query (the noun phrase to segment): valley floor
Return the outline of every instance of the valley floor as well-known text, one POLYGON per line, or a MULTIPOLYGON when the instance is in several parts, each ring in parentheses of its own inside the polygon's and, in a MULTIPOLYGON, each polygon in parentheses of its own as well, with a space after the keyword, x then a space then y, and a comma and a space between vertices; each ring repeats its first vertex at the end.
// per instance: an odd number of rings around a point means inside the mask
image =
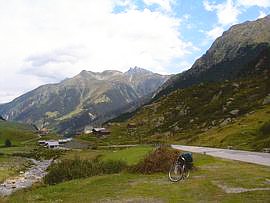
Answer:
MULTIPOLYGON (((194 162, 195 168, 187 180, 176 183, 172 183, 168 181, 167 174, 161 173, 151 175, 133 174, 125 172, 118 174, 97 176, 89 178, 73 180, 51 186, 45 185, 37 185, 31 188, 16 192, 9 197, 2 199, 2 202, 267 202, 270 198, 270 167, 262 166, 240 162, 215 158, 207 155, 199 154, 194 154, 194 162)), ((151 147, 136 147, 132 148, 119 150, 87 150, 70 152, 64 156, 71 158, 74 156, 86 159, 93 156, 102 155, 104 159, 124 160, 129 164, 134 164, 150 151, 151 147)))

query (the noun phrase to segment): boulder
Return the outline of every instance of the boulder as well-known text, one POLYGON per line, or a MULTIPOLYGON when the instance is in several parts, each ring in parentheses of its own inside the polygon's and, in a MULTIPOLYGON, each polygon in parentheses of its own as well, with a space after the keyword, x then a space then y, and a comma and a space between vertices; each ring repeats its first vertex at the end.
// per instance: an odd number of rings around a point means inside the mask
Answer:
POLYGON ((268 94, 263 101, 263 105, 270 104, 270 94, 268 94))
POLYGON ((215 126, 216 125, 216 121, 214 119, 211 123, 212 126, 215 126))
POLYGON ((233 83, 232 86, 236 88, 239 88, 241 86, 239 84, 235 83, 233 83))
POLYGON ((186 116, 188 113, 186 109, 181 109, 178 114, 178 116, 186 116))
POLYGON ((221 122, 220 125, 221 127, 226 125, 232 122, 232 119, 231 118, 227 118, 221 122))
POLYGON ((229 113, 234 116, 238 115, 240 111, 241 110, 236 109, 229 112, 229 113))
POLYGON ((179 131, 181 129, 177 126, 176 126, 172 129, 175 131, 179 131))

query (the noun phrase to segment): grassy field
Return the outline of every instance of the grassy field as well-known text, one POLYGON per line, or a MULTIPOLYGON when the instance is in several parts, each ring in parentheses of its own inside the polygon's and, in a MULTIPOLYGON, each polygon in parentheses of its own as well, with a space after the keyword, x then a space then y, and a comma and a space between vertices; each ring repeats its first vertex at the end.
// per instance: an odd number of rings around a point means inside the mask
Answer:
MULTIPOLYGON (((194 154, 195 165, 196 167, 189 179, 176 183, 169 182, 167 178, 167 174, 156 174, 150 175, 132 174, 124 172, 119 174, 98 176, 89 178, 69 181, 52 186, 41 185, 22 191, 18 191, 8 198, 1 200, 4 202, 137 202, 218 202, 267 202, 270 198, 270 191, 263 188, 270 188, 270 168, 256 165, 226 160, 218 159, 205 155, 194 154), (255 191, 250 191, 242 192, 246 189, 255 189, 255 191)), ((143 147, 138 147, 114 151, 100 151, 104 159, 111 159, 120 160, 124 157, 130 164, 134 164, 148 152, 151 148, 143 147)), ((91 151, 82 151, 77 154, 85 158, 90 157, 91 151)), ((99 151, 93 151, 95 157, 99 151)))
POLYGON ((10 177, 15 176, 20 172, 18 171, 23 171, 32 163, 26 159, 21 157, 17 157, 5 155, 1 155, 0 158, 0 183, 4 181, 5 179, 10 177))
POLYGON ((8 139, 11 141, 12 145, 14 145, 18 146, 23 145, 23 142, 34 139, 38 138, 36 134, 33 133, 33 128, 29 125, 13 122, 8 122, 0 121, 0 146, 3 146, 6 139, 8 139))
POLYGON ((61 158, 62 159, 73 159, 77 158, 82 159, 93 159, 97 157, 97 156, 101 156, 101 159, 105 161, 108 160, 120 160, 124 161, 129 165, 135 164, 136 163, 149 152, 154 148, 147 146, 141 146, 139 147, 134 147, 123 149, 118 149, 110 150, 112 149, 104 150, 106 149, 100 150, 89 150, 91 149, 85 150, 79 150, 81 151, 74 150, 66 152, 61 158))

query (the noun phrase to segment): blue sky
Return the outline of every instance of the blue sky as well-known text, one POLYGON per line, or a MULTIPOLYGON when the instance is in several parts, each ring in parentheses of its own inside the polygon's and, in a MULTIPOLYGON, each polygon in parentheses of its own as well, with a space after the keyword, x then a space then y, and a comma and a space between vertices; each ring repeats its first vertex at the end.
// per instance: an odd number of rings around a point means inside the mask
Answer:
POLYGON ((131 67, 138 66, 156 72, 164 74, 178 73, 190 68, 196 59, 206 52, 216 38, 231 26, 238 23, 263 17, 270 13, 270 0, 129 0, 100 0, 96 1, 82 0, 21 0, 0 0, 0 26, 1 32, 0 45, 0 69, 3 74, 0 75, 0 103, 7 102, 24 93, 46 83, 54 83, 77 74, 82 70, 101 71, 108 69, 126 71, 131 67))
MULTIPOLYGON (((165 11, 165 13, 181 20, 179 31, 183 40, 190 42, 199 49, 193 50, 192 54, 185 56, 183 63, 183 59, 174 59, 174 64, 165 70, 170 73, 178 73, 190 67, 194 62, 198 58, 207 51, 215 39, 224 31, 228 29, 233 25, 247 21, 252 21, 270 14, 270 1, 260 0, 246 0, 241 1, 231 0, 200 0, 202 1, 194 0, 190 0, 166 1, 158 0, 148 1, 153 3, 151 4, 147 4, 142 0, 137 0, 132 2, 137 6, 137 9, 141 10, 148 9, 154 12, 158 10, 162 12, 162 10, 160 2, 170 2, 171 8, 171 12, 165 11), (224 18, 231 15, 235 15, 235 19, 229 20, 223 23, 219 22, 219 10, 214 7, 218 7, 223 6, 222 10, 228 9, 227 13, 224 11, 224 18), (217 31, 210 35, 211 30, 213 31, 218 27, 217 31), (214 8, 210 9, 207 9, 207 5, 214 8), (181 62, 186 65, 181 67, 181 62), (236 14, 232 14, 233 10, 235 10, 236 14)), ((117 13, 126 12, 126 6, 117 6, 114 11, 117 13)))

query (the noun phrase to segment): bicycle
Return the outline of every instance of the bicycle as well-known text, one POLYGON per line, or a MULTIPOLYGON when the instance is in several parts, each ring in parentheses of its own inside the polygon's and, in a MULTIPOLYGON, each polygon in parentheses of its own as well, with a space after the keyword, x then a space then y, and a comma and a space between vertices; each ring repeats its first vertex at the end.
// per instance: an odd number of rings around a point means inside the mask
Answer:
POLYGON ((173 182, 177 182, 181 180, 183 180, 189 177, 190 173, 190 169, 192 168, 192 163, 193 159, 192 158, 192 154, 190 153, 182 153, 184 154, 180 154, 175 162, 171 167, 168 174, 169 180, 173 182))

